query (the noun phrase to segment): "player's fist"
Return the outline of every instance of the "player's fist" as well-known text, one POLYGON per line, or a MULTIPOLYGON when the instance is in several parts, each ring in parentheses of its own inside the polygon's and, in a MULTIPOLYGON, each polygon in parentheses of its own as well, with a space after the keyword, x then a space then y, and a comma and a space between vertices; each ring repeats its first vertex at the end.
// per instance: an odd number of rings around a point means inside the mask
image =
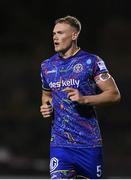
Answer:
POLYGON ((70 88, 68 87, 63 90, 63 91, 68 93, 67 97, 72 101, 75 101, 81 104, 84 104, 84 96, 82 95, 81 94, 78 89, 70 88))
POLYGON ((44 118, 51 117, 53 110, 53 109, 52 105, 48 102, 46 103, 44 103, 44 104, 40 106, 40 111, 42 115, 44 118))

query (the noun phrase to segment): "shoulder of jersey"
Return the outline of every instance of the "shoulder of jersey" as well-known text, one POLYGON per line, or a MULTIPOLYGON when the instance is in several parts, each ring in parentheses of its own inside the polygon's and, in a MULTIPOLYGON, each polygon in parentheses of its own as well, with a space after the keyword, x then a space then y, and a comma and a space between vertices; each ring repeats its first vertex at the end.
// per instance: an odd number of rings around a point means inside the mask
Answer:
POLYGON ((47 59, 43 60, 41 64, 42 66, 49 63, 53 60, 55 60, 55 58, 59 55, 56 54, 47 59))
POLYGON ((99 56, 96 55, 88 52, 87 51, 83 51, 83 54, 81 55, 85 56, 85 59, 86 61, 91 63, 95 61, 100 59, 99 56))

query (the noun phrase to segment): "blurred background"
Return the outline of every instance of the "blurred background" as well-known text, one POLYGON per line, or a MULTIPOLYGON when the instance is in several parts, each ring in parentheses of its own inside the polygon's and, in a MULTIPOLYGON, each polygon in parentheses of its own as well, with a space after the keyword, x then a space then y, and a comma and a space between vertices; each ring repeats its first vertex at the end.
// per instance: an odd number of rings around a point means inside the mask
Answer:
POLYGON ((131 111, 130 107, 131 101, 131 42, 131 21, 130 0, 103 0, 99 1, 95 0, 90 1, 62 0, 51 1, 37 0, 28 1, 22 0, 1 0, 0 3, 0 82, 0 168, 0 178, 49 178, 49 150, 50 128, 50 120, 44 120, 39 112, 39 107, 41 104, 41 94, 40 63, 54 54, 52 42, 52 31, 54 20, 67 15, 72 15, 77 17, 82 23, 82 31, 79 40, 79 44, 81 48, 90 52, 98 55, 105 60, 106 65, 116 81, 122 95, 122 99, 120 104, 108 107, 100 108, 98 110, 99 121, 103 137, 104 147, 104 153, 105 169, 104 178, 131 178, 131 111))

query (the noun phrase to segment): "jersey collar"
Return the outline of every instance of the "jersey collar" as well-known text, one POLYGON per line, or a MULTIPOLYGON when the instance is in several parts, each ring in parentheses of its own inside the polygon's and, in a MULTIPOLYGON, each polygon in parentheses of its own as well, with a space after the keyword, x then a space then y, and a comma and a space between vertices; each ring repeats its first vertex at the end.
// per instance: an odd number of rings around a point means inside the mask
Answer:
MULTIPOLYGON (((76 55, 81 49, 79 46, 75 51, 73 51, 69 57, 67 59, 71 57, 76 55)), ((63 58, 61 55, 61 53, 59 53, 59 57, 62 58, 63 58)))

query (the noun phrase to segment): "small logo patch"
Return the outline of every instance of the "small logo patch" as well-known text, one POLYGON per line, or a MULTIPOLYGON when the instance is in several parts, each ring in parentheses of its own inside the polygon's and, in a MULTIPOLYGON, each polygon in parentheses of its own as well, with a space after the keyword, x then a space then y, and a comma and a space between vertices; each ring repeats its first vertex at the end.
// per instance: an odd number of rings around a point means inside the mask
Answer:
POLYGON ((97 64, 100 69, 101 70, 106 69, 106 68, 105 64, 103 60, 101 60, 97 62, 97 64))
POLYGON ((92 62, 90 58, 85 62, 89 65, 90 63, 91 65, 91 61, 92 62))
POLYGON ((76 64, 73 68, 73 72, 79 73, 79 72, 83 71, 83 65, 79 63, 80 64, 76 64))
POLYGON ((57 168, 58 164, 58 159, 54 157, 52 159, 51 157, 50 164, 50 170, 51 172, 55 170, 57 168))

